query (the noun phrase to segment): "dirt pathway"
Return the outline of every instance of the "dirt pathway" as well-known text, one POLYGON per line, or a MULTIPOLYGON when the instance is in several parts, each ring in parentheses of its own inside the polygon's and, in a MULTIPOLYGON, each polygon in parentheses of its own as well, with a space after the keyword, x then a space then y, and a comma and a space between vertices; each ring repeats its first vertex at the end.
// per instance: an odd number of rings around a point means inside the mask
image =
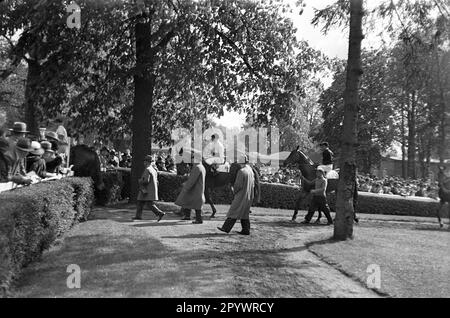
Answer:
MULTIPOLYGON (((44 254, 42 261, 27 268, 17 287, 16 296, 21 297, 378 297, 375 293, 321 261, 306 249, 305 244, 320 236, 331 235, 332 228, 324 226, 305 226, 289 223, 284 210, 255 209, 252 214, 252 236, 241 236, 233 231, 240 230, 239 223, 228 236, 215 228, 222 224, 227 206, 218 206, 218 218, 211 220, 207 216, 203 225, 194 225, 170 213, 158 224, 148 211, 143 221, 130 222, 134 210, 126 208, 94 209, 93 219, 78 225, 68 233, 63 242, 44 254), (69 274, 65 271, 70 263, 81 267, 81 289, 69 289, 65 283, 69 274)), ((177 211, 172 204, 162 204, 162 208, 167 211, 177 211)))

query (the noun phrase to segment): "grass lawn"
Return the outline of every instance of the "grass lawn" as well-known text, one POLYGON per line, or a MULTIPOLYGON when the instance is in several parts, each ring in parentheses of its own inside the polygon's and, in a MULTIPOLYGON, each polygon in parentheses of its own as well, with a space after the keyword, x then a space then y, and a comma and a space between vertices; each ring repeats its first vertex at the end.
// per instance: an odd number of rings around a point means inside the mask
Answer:
POLYGON ((376 264, 380 266, 381 272, 381 287, 380 291, 394 297, 450 297, 450 231, 433 228, 419 227, 410 229, 387 227, 356 227, 354 240, 335 242, 328 240, 314 242, 309 245, 310 250, 325 261, 335 266, 348 275, 366 284, 369 275, 366 271, 370 264, 376 264))

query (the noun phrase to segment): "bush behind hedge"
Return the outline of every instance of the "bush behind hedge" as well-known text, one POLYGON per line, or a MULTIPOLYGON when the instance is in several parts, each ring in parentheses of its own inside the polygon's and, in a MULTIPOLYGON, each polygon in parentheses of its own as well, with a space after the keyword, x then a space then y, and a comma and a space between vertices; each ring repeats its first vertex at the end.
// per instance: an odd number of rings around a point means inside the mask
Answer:
POLYGON ((41 183, 27 187, 20 188, 12 191, 0 193, 0 292, 1 296, 7 295, 10 284, 19 275, 21 268, 39 257, 45 249, 49 248, 54 241, 72 227, 76 222, 86 219, 89 213, 93 198, 92 181, 87 178, 67 178, 61 180, 41 183))

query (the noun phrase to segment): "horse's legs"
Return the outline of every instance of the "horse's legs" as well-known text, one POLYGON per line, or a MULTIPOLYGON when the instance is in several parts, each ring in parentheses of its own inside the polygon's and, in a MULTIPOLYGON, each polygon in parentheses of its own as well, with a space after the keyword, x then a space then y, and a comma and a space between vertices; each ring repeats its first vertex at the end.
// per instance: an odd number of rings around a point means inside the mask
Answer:
POLYGON ((205 199, 206 203, 208 203, 211 207, 212 211, 211 218, 214 218, 216 213, 217 212, 213 202, 211 198, 211 189, 209 187, 205 187, 205 199))
POLYGON ((291 220, 294 221, 296 220, 298 213, 299 210, 301 205, 302 200, 302 196, 301 193, 296 201, 293 215, 291 220))
MULTIPOLYGON (((441 218, 441 212, 443 209, 445 203, 441 198, 440 203, 440 204, 438 208, 437 214, 439 225, 442 228, 444 225, 441 218)), ((449 208, 450 210, 450 207, 449 208)))

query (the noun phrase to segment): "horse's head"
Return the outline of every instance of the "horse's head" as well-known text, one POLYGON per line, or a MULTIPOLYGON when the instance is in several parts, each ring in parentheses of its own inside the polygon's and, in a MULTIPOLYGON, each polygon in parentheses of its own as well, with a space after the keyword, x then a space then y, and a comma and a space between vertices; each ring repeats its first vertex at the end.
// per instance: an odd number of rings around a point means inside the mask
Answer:
POLYGON ((300 166, 304 165, 308 165, 313 166, 314 162, 300 150, 300 146, 297 146, 297 148, 293 150, 283 163, 283 167, 294 166, 300 167, 300 166))

